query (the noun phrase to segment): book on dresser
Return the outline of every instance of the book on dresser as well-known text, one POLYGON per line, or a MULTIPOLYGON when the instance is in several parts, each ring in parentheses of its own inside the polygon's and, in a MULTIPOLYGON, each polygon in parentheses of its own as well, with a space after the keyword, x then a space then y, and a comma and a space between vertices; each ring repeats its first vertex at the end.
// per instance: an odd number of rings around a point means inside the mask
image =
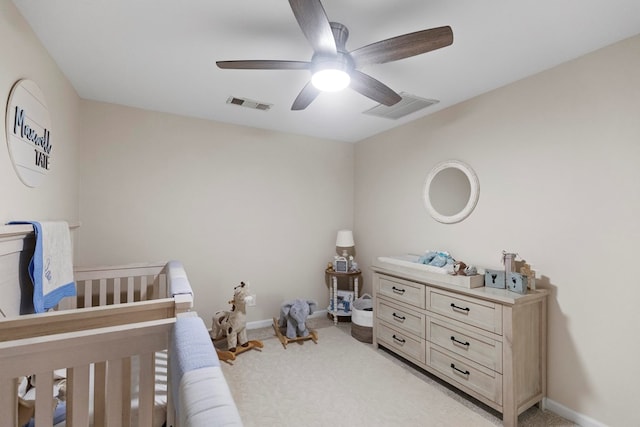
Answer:
POLYGON ((546 394, 546 331, 547 291, 540 289, 521 294, 502 289, 483 287, 470 288, 453 284, 448 280, 442 280, 438 273, 422 272, 383 262, 372 265, 373 273, 374 311, 373 342, 375 346, 382 346, 422 369, 440 378, 485 404, 502 413, 504 426, 516 426, 518 415, 535 404, 543 405, 546 394))

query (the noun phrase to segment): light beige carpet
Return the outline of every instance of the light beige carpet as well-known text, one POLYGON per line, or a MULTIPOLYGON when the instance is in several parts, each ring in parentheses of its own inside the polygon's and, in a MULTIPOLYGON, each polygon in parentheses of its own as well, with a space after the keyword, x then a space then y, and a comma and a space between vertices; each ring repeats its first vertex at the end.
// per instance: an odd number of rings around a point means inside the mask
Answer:
POLYGON ((246 427, 263 426, 491 426, 495 424, 448 396, 439 389, 423 381, 373 348, 354 339, 340 327, 318 328, 319 342, 290 343, 285 350, 277 339, 265 339, 262 352, 253 350, 238 356, 232 366, 223 363, 223 371, 246 427))

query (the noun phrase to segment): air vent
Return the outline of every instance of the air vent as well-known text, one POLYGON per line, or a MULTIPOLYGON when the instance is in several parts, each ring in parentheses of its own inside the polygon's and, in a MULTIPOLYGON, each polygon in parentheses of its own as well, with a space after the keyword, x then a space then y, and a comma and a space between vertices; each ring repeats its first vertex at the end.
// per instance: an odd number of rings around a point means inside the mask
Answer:
POLYGON ((398 119, 425 108, 438 103, 438 100, 426 99, 415 96, 401 91, 399 94, 402 98, 399 102, 391 106, 387 106, 383 104, 380 104, 362 113, 364 114, 391 119, 398 119))
POLYGON ((266 111, 270 109, 273 104, 262 103, 257 101, 250 100, 245 98, 240 98, 231 96, 226 100, 227 104, 231 104, 241 106, 248 108, 266 111))

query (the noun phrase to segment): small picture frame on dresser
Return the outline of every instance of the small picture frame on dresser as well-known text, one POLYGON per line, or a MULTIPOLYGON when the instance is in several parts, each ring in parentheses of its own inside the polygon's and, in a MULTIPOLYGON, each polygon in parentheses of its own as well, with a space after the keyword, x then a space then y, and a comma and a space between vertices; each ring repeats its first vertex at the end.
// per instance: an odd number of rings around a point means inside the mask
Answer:
POLYGON ((514 272, 510 272, 507 282, 507 287, 510 291, 515 292, 521 294, 527 294, 527 284, 528 280, 527 276, 525 276, 519 273, 514 272))
POLYGON ((504 289, 506 288, 505 271, 501 270, 497 270, 485 269, 485 286, 493 288, 504 289))
POLYGON ((349 265, 348 260, 344 257, 337 257, 335 260, 335 265, 334 270, 337 272, 341 272, 345 273, 349 271, 349 265))

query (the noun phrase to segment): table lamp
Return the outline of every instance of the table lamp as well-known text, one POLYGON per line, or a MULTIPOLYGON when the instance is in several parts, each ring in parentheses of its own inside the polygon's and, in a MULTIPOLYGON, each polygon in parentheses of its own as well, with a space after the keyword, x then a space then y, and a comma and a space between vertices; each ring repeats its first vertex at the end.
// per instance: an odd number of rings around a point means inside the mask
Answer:
POLYGON ((339 230, 336 239, 336 252, 339 256, 334 261, 334 270, 346 272, 354 271, 358 271, 358 264, 354 261, 355 249, 355 245, 352 230, 339 230), (342 265, 338 265, 338 261, 340 258, 344 259, 344 268, 341 269, 342 265))
POLYGON ((351 255, 353 255, 355 243, 354 244, 353 232, 350 230, 339 230, 337 234, 336 243, 336 253, 341 256, 347 258, 351 255))

